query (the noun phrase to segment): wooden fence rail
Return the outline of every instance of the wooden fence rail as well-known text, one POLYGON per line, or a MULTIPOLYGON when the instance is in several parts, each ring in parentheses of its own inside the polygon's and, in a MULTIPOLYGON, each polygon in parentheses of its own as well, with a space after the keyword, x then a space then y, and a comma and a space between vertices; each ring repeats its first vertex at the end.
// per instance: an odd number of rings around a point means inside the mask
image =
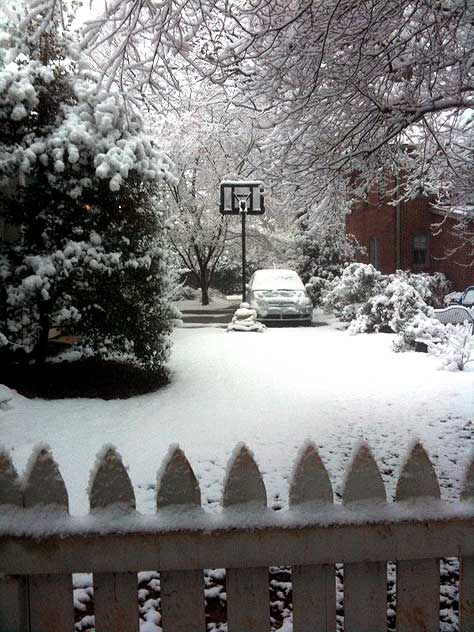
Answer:
POLYGON ((87 517, 69 516, 67 488, 47 446, 36 450, 21 481, 6 452, 0 452, 0 574, 0 632, 74 632, 72 572, 93 572, 95 625, 96 632, 138 632, 137 571, 159 569, 161 582, 162 632, 192 632, 205 631, 203 568, 226 568, 227 615, 229 632, 269 632, 269 566, 292 566, 294 632, 336 632, 336 598, 335 563, 344 563, 344 631, 349 632, 384 632, 387 628, 387 561, 396 562, 396 632, 434 632, 439 630, 440 557, 460 557, 460 631, 474 632, 474 462, 468 468, 459 502, 441 501, 437 476, 425 451, 419 443, 410 452, 397 482, 395 502, 388 502, 382 478, 368 446, 361 444, 348 468, 340 504, 335 504, 328 474, 314 445, 307 443, 299 452, 290 483, 288 511, 274 512, 267 508, 266 489, 251 452, 243 445, 236 446, 225 476, 221 513, 211 513, 203 510, 199 485, 190 464, 179 447, 172 448, 158 475, 155 515, 143 515, 136 511, 134 489, 120 457, 113 447, 107 445, 99 455, 89 486, 90 513, 87 517))

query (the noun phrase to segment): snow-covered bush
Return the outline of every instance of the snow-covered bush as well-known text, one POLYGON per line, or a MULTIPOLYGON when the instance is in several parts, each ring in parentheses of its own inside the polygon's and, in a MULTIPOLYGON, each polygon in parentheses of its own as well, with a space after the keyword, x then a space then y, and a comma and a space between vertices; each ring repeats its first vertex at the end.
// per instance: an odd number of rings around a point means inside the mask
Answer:
POLYGON ((323 277, 318 276, 314 276, 309 279, 308 283, 305 284, 306 290, 314 306, 320 305, 326 292, 331 288, 331 281, 323 277))
POLYGON ((447 340, 448 328, 437 319, 427 315, 425 312, 420 311, 413 316, 404 326, 395 339, 393 345, 394 351, 406 351, 415 349, 417 341, 425 343, 427 347, 431 343, 436 344, 447 340))
POLYGON ((438 320, 420 312, 415 315, 405 326, 393 343, 394 351, 405 351, 414 349, 417 343, 424 343, 428 352, 438 357, 441 361, 441 367, 450 370, 463 370, 467 362, 469 362, 473 351, 473 339, 471 333, 471 325, 463 325, 443 324, 438 320))
POLYGON ((472 349, 471 344, 471 326, 466 324, 463 325, 459 324, 456 325, 448 324, 445 326, 447 330, 445 339, 438 343, 432 342, 428 343, 428 351, 440 359, 442 368, 453 371, 460 370, 462 371, 467 363, 471 360, 472 349))
POLYGON ((351 333, 370 332, 402 332, 417 314, 429 315, 434 307, 441 305, 444 293, 449 290, 450 283, 442 273, 429 274, 398 271, 394 274, 383 275, 370 264, 353 263, 346 267, 340 277, 334 280, 324 295, 323 305, 326 310, 334 312, 342 322, 350 323, 349 328, 351 333))
POLYGON ((344 322, 349 322, 357 316, 360 307, 372 297, 381 293, 387 282, 387 277, 383 276, 372 264, 352 263, 345 268, 340 276, 334 279, 329 290, 326 293, 323 300, 323 306, 327 311, 331 311, 344 322))
POLYGON ((349 327, 350 333, 373 332, 393 332, 398 333, 418 314, 423 313, 428 315, 432 310, 425 302, 419 292, 402 277, 391 275, 389 283, 383 289, 381 293, 371 297, 359 307, 356 317, 352 321, 349 327))
POLYGON ((164 245, 162 220, 154 202, 160 182, 170 177, 171 164, 166 156, 149 142, 137 117, 125 111, 118 93, 100 89, 87 61, 75 52, 70 42, 53 32, 43 34, 38 41, 30 41, 28 32, 20 32, 16 24, 2 22, 0 29, 0 189, 2 196, 1 214, 9 224, 21 226, 21 239, 12 243, 0 242, 0 342, 4 357, 21 352, 24 360, 43 361, 46 355, 49 328, 58 326, 67 333, 79 335, 82 343, 103 358, 120 358, 151 371, 161 370, 167 358, 170 309, 168 298, 167 254, 164 245))
POLYGON ((346 234, 344 222, 328 224, 319 224, 307 230, 301 227, 302 232, 295 239, 296 256, 294 265, 306 285, 308 293, 315 306, 321 304, 324 294, 330 287, 330 282, 341 275, 345 266, 353 262, 357 254, 361 254, 364 250, 357 242, 353 236, 346 234))
POLYGON ((389 275, 391 279, 401 279, 406 283, 412 286, 421 296, 425 303, 435 308, 443 307, 445 295, 449 293, 452 288, 452 284, 443 273, 436 272, 431 274, 425 273, 416 273, 398 270, 394 275, 389 275))

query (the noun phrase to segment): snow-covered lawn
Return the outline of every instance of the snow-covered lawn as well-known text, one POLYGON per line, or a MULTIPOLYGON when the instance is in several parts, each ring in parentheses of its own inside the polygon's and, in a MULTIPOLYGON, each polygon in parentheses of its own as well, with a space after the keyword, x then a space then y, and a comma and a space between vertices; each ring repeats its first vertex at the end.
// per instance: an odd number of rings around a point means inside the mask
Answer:
POLYGON ((340 489, 344 469, 358 439, 368 439, 392 498, 399 465, 414 438, 420 438, 430 454, 443 487, 445 499, 457 495, 463 470, 473 446, 474 368, 455 373, 437 370, 437 359, 422 353, 395 354, 391 349, 392 335, 349 335, 332 324, 312 328, 272 328, 263 333, 230 333, 218 328, 178 329, 173 333, 172 383, 158 392, 125 400, 112 401, 73 399, 58 401, 28 400, 17 395, 10 410, 0 410, 0 442, 10 451, 17 470, 22 471, 35 443, 49 442, 69 490, 71 514, 88 512, 86 488, 96 454, 104 443, 115 443, 129 469, 137 497, 139 511, 153 512, 156 472, 171 443, 179 443, 187 455, 201 483, 203 502, 212 508, 218 507, 226 463, 236 443, 244 440, 254 452, 267 487, 270 506, 286 506, 288 482, 297 449, 308 437, 319 446, 336 491, 340 489))

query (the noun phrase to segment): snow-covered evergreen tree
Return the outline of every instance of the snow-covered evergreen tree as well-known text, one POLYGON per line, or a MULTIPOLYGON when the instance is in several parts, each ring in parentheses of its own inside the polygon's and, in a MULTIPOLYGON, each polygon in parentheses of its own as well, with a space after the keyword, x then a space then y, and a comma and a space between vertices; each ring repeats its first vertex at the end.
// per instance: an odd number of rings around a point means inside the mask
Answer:
POLYGON ((363 253, 364 249, 359 245, 354 237, 346 233, 344 221, 340 221, 326 223, 322 222, 316 225, 307 226, 305 220, 300 225, 295 240, 296 251, 295 266, 306 285, 314 305, 320 304, 325 291, 329 289, 331 282, 341 275, 346 265, 353 263, 359 253, 363 253))
POLYGON ((162 220, 153 203, 160 183, 171 178, 169 159, 148 141, 138 118, 124 109, 119 92, 100 90, 86 59, 80 56, 54 21, 50 21, 48 30, 24 29, 11 20, 0 22, 0 213, 7 222, 21 227, 21 238, 13 243, 0 242, 0 353, 40 361, 45 360, 49 328, 54 327, 79 335, 82 343, 102 358, 120 358, 147 370, 160 371, 167 359, 170 309, 162 220))

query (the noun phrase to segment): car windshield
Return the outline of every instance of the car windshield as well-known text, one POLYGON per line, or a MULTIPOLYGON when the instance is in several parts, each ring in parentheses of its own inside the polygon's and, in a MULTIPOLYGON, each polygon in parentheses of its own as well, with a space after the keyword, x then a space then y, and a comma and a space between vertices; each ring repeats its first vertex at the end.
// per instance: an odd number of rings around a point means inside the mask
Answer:
POLYGON ((300 278, 294 271, 288 270, 261 270, 256 272, 252 285, 252 290, 304 290, 304 286, 300 278))

